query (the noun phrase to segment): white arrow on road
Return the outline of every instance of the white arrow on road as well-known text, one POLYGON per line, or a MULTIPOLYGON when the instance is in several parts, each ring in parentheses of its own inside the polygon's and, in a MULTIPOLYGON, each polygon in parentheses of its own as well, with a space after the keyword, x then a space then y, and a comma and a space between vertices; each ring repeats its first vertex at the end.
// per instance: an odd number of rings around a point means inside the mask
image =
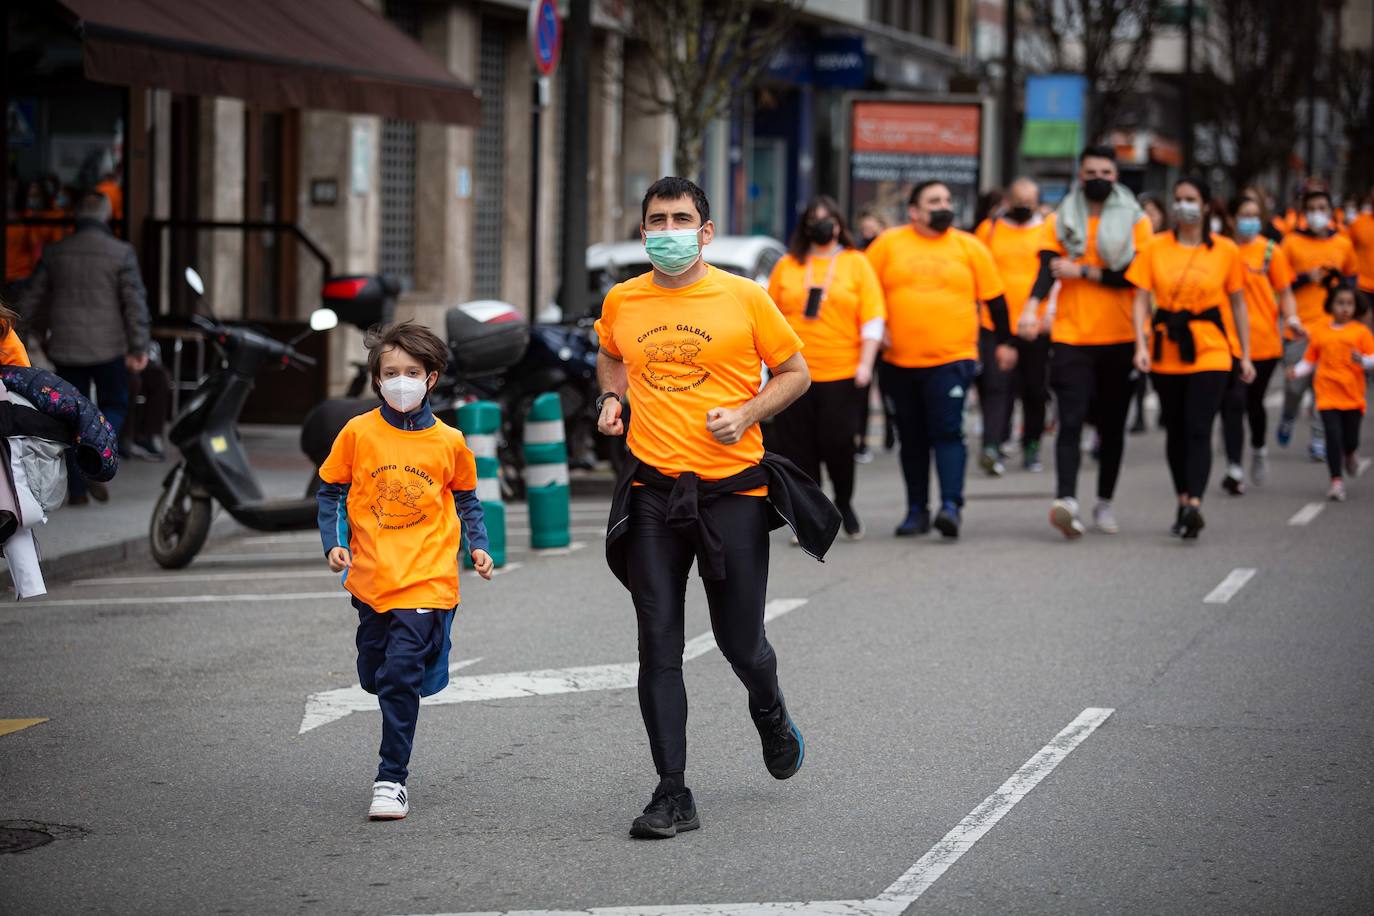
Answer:
MULTIPOLYGON (((602 690, 626 689, 637 685, 638 662, 471 676, 454 678, 444 690, 421 701, 423 705, 443 705, 602 690)), ((356 685, 309 695, 299 731, 301 734, 355 712, 372 711, 378 709, 376 697, 356 685)), ((713 633, 707 632, 688 641, 684 648, 684 662, 698 657, 716 648, 713 633)), ((774 599, 765 606, 765 623, 807 604, 807 599, 774 599)), ((456 665, 452 670, 474 664, 476 659, 456 665)))

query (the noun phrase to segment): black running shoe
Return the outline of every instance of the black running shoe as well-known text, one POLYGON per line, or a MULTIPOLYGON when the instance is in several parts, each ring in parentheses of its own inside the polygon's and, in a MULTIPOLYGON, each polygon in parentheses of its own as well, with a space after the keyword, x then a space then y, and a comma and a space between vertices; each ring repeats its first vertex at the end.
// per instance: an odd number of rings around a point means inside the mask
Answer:
POLYGON ((838 505, 842 520, 843 529, 849 540, 861 540, 864 535, 864 529, 861 521, 853 510, 852 505, 838 505))
POLYGON ((760 736, 765 767, 775 779, 784 780, 794 775, 802 766, 805 751, 802 735, 790 717, 781 698, 772 710, 760 714, 751 705, 750 712, 760 736))
POLYGON ((657 790, 649 804, 634 821, 630 830, 631 837, 642 839, 660 839, 671 838, 682 832, 698 829, 700 824, 691 791, 685 788, 678 792, 657 790))
POLYGON ((1184 530, 1183 519, 1185 510, 1185 506, 1179 505, 1176 512, 1176 517, 1174 522, 1169 529, 1172 536, 1178 537, 1182 535, 1184 530))
POLYGON ((896 537, 911 537, 926 534, 931 530, 931 523, 929 511, 925 509, 912 509, 900 525, 896 528, 894 533, 896 537))
POLYGON ((1201 531, 1205 526, 1205 522, 1199 507, 1190 505, 1184 508, 1180 516, 1181 534, 1182 539, 1196 539, 1201 531))

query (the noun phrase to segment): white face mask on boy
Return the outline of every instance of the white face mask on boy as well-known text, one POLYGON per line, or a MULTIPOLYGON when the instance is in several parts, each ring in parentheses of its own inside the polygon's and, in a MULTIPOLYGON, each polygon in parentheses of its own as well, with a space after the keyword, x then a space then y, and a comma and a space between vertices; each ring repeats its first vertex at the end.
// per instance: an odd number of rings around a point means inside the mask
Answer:
POLYGON ((427 393, 428 387, 425 379, 414 378, 405 376, 396 376, 380 383, 380 391, 387 404, 400 413, 408 413, 418 407, 423 401, 427 393))

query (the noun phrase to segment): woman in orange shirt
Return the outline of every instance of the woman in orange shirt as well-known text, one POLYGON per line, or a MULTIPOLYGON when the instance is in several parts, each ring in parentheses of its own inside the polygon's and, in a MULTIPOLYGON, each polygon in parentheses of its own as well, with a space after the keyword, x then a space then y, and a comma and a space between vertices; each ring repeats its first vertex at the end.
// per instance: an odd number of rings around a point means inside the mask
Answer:
POLYGON ((1134 304, 1136 339, 1135 367, 1142 373, 1151 373, 1166 430, 1166 454, 1179 505, 1173 531, 1187 539, 1196 538, 1205 525, 1200 507, 1210 469, 1212 429, 1233 367, 1233 355, 1222 310, 1229 307, 1240 346, 1240 378, 1247 385, 1255 379, 1255 368, 1251 362, 1248 318, 1243 294, 1244 266, 1235 242, 1210 234, 1205 203, 1212 198, 1209 186, 1198 178, 1184 178, 1175 183, 1173 213, 1177 229, 1159 236, 1133 261, 1125 276, 1137 289, 1134 304), (1152 293, 1157 307, 1151 312, 1150 301, 1152 293))
POLYGON ((769 280, 769 294, 803 343, 812 383, 809 389, 773 420, 779 450, 819 484, 822 463, 831 481, 847 537, 862 538, 863 527, 852 506, 855 473, 853 419, 861 406, 884 334, 886 313, 882 288, 868 259, 859 251, 834 198, 822 195, 809 202, 790 238, 789 253, 778 262, 769 280))
POLYGON ((1289 377, 1295 379, 1312 375, 1316 406, 1324 427, 1327 445, 1326 456, 1331 476, 1328 498, 1334 501, 1345 501, 1344 474, 1358 474, 1359 461, 1357 453, 1361 421, 1366 409, 1366 372, 1374 368, 1374 333, 1358 320, 1366 308, 1353 288, 1336 279, 1328 280, 1325 310, 1332 316, 1314 329, 1303 360, 1289 370, 1289 377))
POLYGON ((1283 316, 1283 326, 1298 336, 1305 336, 1292 290, 1295 274, 1285 254, 1276 242, 1262 235, 1267 216, 1261 203, 1251 197, 1240 197, 1233 208, 1234 239, 1238 244, 1245 269, 1244 291, 1251 339, 1251 358, 1256 370, 1256 379, 1247 386, 1234 371, 1221 410, 1223 436, 1228 462, 1227 472, 1222 481, 1223 489, 1235 496, 1245 492, 1243 461, 1245 417, 1249 417, 1252 452, 1252 476, 1255 484, 1263 484, 1267 473, 1267 454, 1266 443, 1267 414, 1263 401, 1272 376, 1283 355, 1283 342, 1280 331, 1280 311, 1283 316))

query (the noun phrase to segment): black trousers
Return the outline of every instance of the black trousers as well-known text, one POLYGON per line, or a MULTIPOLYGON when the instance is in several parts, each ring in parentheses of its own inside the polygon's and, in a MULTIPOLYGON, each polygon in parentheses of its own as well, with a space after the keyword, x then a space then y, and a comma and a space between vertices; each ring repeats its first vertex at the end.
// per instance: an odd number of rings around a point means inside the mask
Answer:
POLYGON ((1056 440, 1056 498, 1076 498, 1078 473, 1081 461, 1081 434, 1091 409, 1101 439, 1097 494, 1099 499, 1110 500, 1114 494, 1124 453, 1125 431, 1131 401, 1134 343, 1085 346, 1053 343, 1050 358, 1050 383, 1057 401, 1059 428, 1056 440))
MULTIPOLYGON (((639 647, 639 699, 654 764, 659 775, 683 773, 686 765, 686 727, 688 707, 683 675, 685 591, 695 552, 691 540, 666 526, 667 494, 639 486, 632 495, 627 559, 630 589, 637 616, 639 647)), ((759 709, 772 708, 780 698, 775 653, 766 638, 763 619, 768 575, 770 506, 765 498, 734 495, 721 498, 709 507, 723 536, 726 556, 726 579, 704 581, 713 634, 725 658, 748 690, 750 704, 759 709)))
POLYGON ((819 484, 822 464, 834 488, 836 504, 842 506, 851 503, 855 477, 854 446, 854 418, 867 394, 867 389, 857 388, 851 378, 827 382, 813 382, 807 391, 774 419, 775 449, 793 461, 804 472, 819 484))
POLYGON ((1004 371, 998 366, 996 359, 996 338, 994 332, 980 328, 978 347, 980 365, 976 382, 983 423, 982 445, 984 449, 999 447, 1009 439, 1014 400, 1015 371, 1010 372, 1004 371))
POLYGON ((1015 345, 1018 351, 1018 361, 1015 373, 1015 392, 1021 399, 1023 414, 1021 442, 1023 446, 1039 442, 1044 432, 1046 412, 1049 399, 1049 379, 1050 337, 1045 333, 1032 341, 1016 338, 1015 345))
POLYGON ((1249 420, 1252 448, 1259 449, 1265 445, 1267 428, 1267 414, 1263 403, 1267 388, 1280 359, 1255 360, 1256 378, 1249 386, 1241 381, 1238 367, 1233 368, 1221 409, 1223 439, 1228 462, 1239 465, 1243 459, 1245 418, 1249 420))
POLYGON ((1326 450, 1328 467, 1333 478, 1343 477, 1345 472, 1343 466, 1345 455, 1357 451, 1359 444, 1360 428, 1363 415, 1359 410, 1321 410, 1320 415, 1326 435, 1326 450))
POLYGON ((1231 377, 1231 372, 1206 371, 1189 374, 1173 374, 1151 373, 1152 383, 1160 402, 1161 412, 1166 432, 1166 455, 1176 494, 1200 498, 1205 492, 1211 466, 1213 426, 1231 377))

